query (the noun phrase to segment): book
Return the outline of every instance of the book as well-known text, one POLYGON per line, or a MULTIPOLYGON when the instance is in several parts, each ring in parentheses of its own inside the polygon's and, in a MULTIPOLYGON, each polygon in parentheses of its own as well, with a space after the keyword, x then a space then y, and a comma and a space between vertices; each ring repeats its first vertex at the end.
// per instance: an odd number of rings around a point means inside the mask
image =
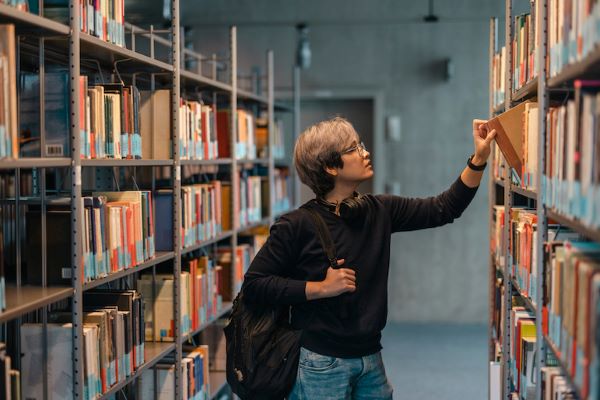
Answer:
POLYGON ((0 27, 0 158, 18 158, 17 111, 16 68, 16 51, 15 26, 11 24, 1 24, 0 27))
POLYGON ((495 140, 507 161, 510 166, 519 174, 521 173, 523 164, 522 160, 523 150, 522 146, 523 142, 523 114, 529 106, 530 102, 524 102, 489 120, 487 124, 490 130, 495 129, 497 133, 495 140))
POLYGON ((38 73, 21 72, 19 79, 19 131, 20 157, 70 157, 70 133, 69 86, 68 71, 60 70, 58 71, 46 71, 44 81, 44 106, 45 128, 44 132, 45 144, 44 149, 40 148, 41 144, 40 116, 40 79, 38 73))
POLYGON ((167 89, 161 89, 153 91, 140 91, 139 121, 142 143, 142 158, 147 159, 172 159, 172 137, 171 118, 165 118, 165 114, 171 110, 171 91, 167 89))

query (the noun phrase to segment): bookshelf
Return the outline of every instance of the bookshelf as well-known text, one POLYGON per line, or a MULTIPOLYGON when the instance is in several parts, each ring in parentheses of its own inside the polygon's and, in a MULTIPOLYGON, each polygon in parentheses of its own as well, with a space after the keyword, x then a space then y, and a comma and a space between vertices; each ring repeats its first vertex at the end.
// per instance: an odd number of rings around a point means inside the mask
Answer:
MULTIPOLYGON (((181 296, 182 274, 189 259, 206 254, 216 255, 220 245, 230 248, 234 258, 252 229, 270 225, 282 212, 274 213, 276 167, 287 167, 274 157, 275 113, 292 113, 298 118, 298 108, 275 102, 274 81, 274 53, 267 50, 263 63, 267 66, 264 93, 256 93, 239 87, 237 27, 230 27, 228 56, 224 59, 204 55, 185 48, 181 35, 179 0, 171 0, 171 23, 167 28, 140 27, 124 22, 122 27, 126 43, 120 46, 80 30, 81 15, 78 0, 69 0, 68 20, 61 22, 44 16, 43 5, 40 16, 0 3, 0 24, 14 24, 19 39, 15 48, 39 75, 40 93, 44 93, 44 78, 49 64, 58 65, 67 71, 69 108, 68 157, 44 157, 45 134, 40 134, 40 157, 0 158, 0 179, 13 179, 13 193, 2 195, 0 205, 10 204, 14 209, 14 247, 3 249, 14 257, 15 281, 6 285, 6 308, 0 312, 1 331, 13 333, 0 337, 16 347, 7 349, 13 355, 22 351, 19 335, 22 323, 33 320, 47 330, 51 313, 68 303, 72 331, 71 350, 73 399, 86 399, 84 318, 86 295, 99 288, 122 289, 137 288, 136 279, 150 274, 155 285, 159 273, 172 275, 173 321, 181 321, 186 300, 181 296), (96 84, 119 81, 154 92, 163 89, 170 90, 170 111, 164 109, 164 118, 170 119, 171 158, 82 159, 81 94, 78 83, 84 75, 96 84), (168 212, 172 221, 172 250, 156 250, 154 256, 95 279, 84 279, 85 217, 84 198, 91 192, 137 190, 141 189, 154 194, 159 190, 172 190, 172 202, 168 212), (238 159, 233 151, 231 157, 208 159, 183 159, 180 149, 182 136, 180 106, 182 100, 199 99, 217 109, 230 110, 227 139, 232 150, 238 142, 237 108, 247 108, 255 118, 259 112, 266 116, 268 134, 265 154, 238 159), (181 233, 183 217, 182 188, 192 184, 205 183, 210 179, 231 182, 231 192, 224 202, 231 211, 231 227, 185 247, 181 233), (49 283, 50 242, 52 201, 66 198, 70 213, 70 228, 66 239, 69 243, 71 285, 61 286, 49 283), (41 285, 31 285, 22 279, 27 250, 21 240, 27 228, 19 221, 32 206, 39 207, 39 222, 41 229, 40 263, 41 285), (268 184, 260 206, 265 210, 257 221, 240 224, 240 208, 235 204, 241 193, 240 171, 252 171, 268 184), (195 61, 196 68, 185 67, 188 60, 195 61), (23 180, 29 182, 26 192, 21 188, 23 180), (219 65, 226 73, 225 77, 217 71, 219 65)), ((127 398, 140 398, 136 386, 142 374, 166 359, 180 366, 185 355, 183 345, 197 342, 197 336, 231 311, 232 302, 224 299, 221 306, 194 329, 184 331, 180 323, 173 323, 173 342, 145 341, 144 360, 130 375, 108 388, 97 397, 105 400, 126 398, 123 390, 127 388, 127 398)), ((224 372, 211 370, 209 399, 221 395, 227 386, 224 372)), ((48 377, 50 351, 43 347, 43 398, 52 398, 52 384, 48 377)), ((184 379, 181 368, 174 368, 174 399, 183 399, 184 379)), ((42 133, 47 123, 44 101, 40 101, 39 129, 42 133)), ((236 269, 231 266, 231 293, 227 293, 228 298, 235 298, 236 269)), ((13 368, 20 370, 21 364, 18 355, 13 362, 13 368)), ((153 196, 153 219, 157 219, 156 200, 153 196)), ((293 198, 292 181, 287 192, 293 198)))
MULTIPOLYGON (((563 276, 586 285, 583 275, 587 270, 575 263, 561 276, 555 274, 558 262, 552 246, 564 246, 566 252, 572 251, 571 257, 588 257, 600 240, 600 226, 589 215, 597 195, 592 191, 584 195, 580 188, 583 178, 579 176, 554 178, 558 163, 555 149, 560 149, 561 157, 571 153, 568 148, 558 146, 555 141, 572 133, 580 137, 595 136, 586 130, 584 109, 575 109, 573 129, 566 127, 560 134, 555 131, 552 112, 570 102, 584 101, 582 94, 577 94, 577 80, 600 79, 600 49, 597 38, 582 27, 576 40, 586 45, 571 47, 569 56, 556 57, 557 47, 551 45, 556 38, 552 32, 557 2, 553 0, 534 0, 530 11, 538 20, 536 42, 536 76, 516 90, 506 90, 503 103, 498 104, 496 75, 490 70, 490 118, 527 100, 536 99, 538 112, 537 129, 531 133, 537 137, 537 187, 520 186, 509 174, 507 163, 498 151, 489 164, 500 166, 501 176, 496 175, 493 168, 489 169, 490 223, 490 236, 504 257, 500 264, 492 253, 489 262, 489 345, 490 377, 495 366, 500 365, 500 387, 494 387, 490 378, 489 398, 510 400, 525 397, 516 390, 514 379, 515 368, 509 360, 514 359, 510 344, 513 337, 518 311, 511 317, 514 301, 529 313, 525 319, 535 320, 535 358, 532 371, 535 390, 526 398, 540 400, 555 398, 541 386, 566 393, 564 398, 585 400, 597 397, 590 387, 592 381, 598 379, 598 371, 590 368, 586 379, 586 367, 582 360, 591 360, 597 355, 577 349, 588 329, 599 329, 596 325, 598 310, 589 298, 594 294, 595 286, 573 286, 567 294, 558 284, 564 285, 563 276), (535 218, 535 231, 528 249, 537 254, 530 267, 530 291, 524 291, 512 270, 522 268, 511 256, 510 238, 514 239, 511 216, 516 207, 526 207, 531 218, 535 218), (559 311, 564 320, 557 320, 553 304, 553 295, 570 302, 559 311), (582 325, 571 313, 573 308, 590 320, 582 325), (544 380, 542 371, 561 377, 549 382, 544 380), (495 295, 498 277, 502 280, 500 302, 495 295), (504 221, 496 221, 495 213, 498 207, 503 211, 504 221), (496 243, 499 228, 506 240, 496 243), (588 245, 592 250, 577 250, 578 243, 581 247, 588 245), (556 329, 562 345, 556 346, 556 329), (573 251, 567 246, 571 242, 573 251), (578 344, 566 344, 574 341, 578 344)), ((512 43, 515 33, 515 5, 524 1, 506 0, 504 43, 512 43)), ((499 49, 497 19, 492 19, 490 25, 490 65, 494 65, 499 49)), ((506 46, 505 71, 513 71, 512 46, 506 46)), ((509 72, 504 75, 506 88, 513 88, 513 74, 509 72)), ((595 17, 581 15, 579 20, 586 24, 596 23, 595 17)), ((577 167, 569 167, 570 159, 561 159, 568 168, 582 168, 583 161, 576 161, 577 167)), ((595 152, 587 162, 595 165, 599 156, 595 152)), ((578 158, 586 151, 584 145, 578 149, 578 158)), ((573 7, 578 7, 584 2, 573 1, 573 7)), ((595 339, 591 337, 582 342, 590 341, 594 347, 595 339)))

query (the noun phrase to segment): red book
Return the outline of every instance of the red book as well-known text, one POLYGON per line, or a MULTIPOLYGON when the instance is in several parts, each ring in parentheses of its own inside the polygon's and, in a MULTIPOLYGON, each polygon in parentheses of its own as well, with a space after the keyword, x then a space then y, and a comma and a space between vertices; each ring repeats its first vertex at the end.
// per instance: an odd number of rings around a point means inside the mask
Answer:
POLYGON ((217 111, 217 139, 219 144, 218 147, 218 158, 227 158, 231 157, 231 136, 230 125, 231 113, 225 110, 223 111, 217 111))

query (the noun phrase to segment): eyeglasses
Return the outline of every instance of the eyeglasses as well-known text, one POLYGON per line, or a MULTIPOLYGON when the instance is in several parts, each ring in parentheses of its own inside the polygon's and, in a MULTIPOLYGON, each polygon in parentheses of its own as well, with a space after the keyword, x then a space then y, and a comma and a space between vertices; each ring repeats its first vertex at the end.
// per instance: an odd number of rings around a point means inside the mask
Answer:
POLYGON ((361 142, 357 144, 348 149, 341 152, 341 155, 350 153, 354 151, 357 151, 359 156, 363 158, 366 156, 367 152, 366 148, 363 142, 361 142))

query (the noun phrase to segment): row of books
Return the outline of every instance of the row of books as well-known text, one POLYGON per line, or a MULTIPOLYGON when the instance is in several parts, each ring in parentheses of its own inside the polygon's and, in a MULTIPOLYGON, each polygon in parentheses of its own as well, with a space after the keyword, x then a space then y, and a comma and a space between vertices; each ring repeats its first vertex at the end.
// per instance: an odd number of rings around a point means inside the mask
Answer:
MULTIPOLYGON (((84 395, 85 400, 93 400, 116 384, 125 380, 144 364, 144 321, 143 302, 139 293, 133 290, 95 290, 84 293, 83 335, 84 395)), ((44 343, 48 353, 48 390, 51 398, 71 398, 73 391, 73 343, 72 312, 50 312, 47 328, 47 339, 44 339, 44 325, 35 323, 25 323, 19 328, 23 354, 21 367, 23 398, 43 398, 44 386, 42 377, 44 373, 43 355, 44 343)))
MULTIPOLYGON (((196 101, 188 101, 181 98, 179 124, 180 122, 180 137, 179 150, 181 159, 216 159, 219 155, 214 106, 206 105, 196 101)), ((224 140, 229 141, 229 135, 224 140)))
POLYGON ((541 381, 541 396, 542 400, 576 400, 579 398, 576 393, 570 385, 568 380, 563 371, 560 367, 552 366, 549 366, 541 368, 542 383, 541 381))
MULTIPOLYGON (((152 194, 148 191, 124 191, 122 192, 99 192, 82 198, 82 279, 86 282, 103 277, 116 272, 134 267, 155 256, 153 209, 152 194)), ((69 199, 63 201, 52 203, 46 213, 46 232, 42 232, 40 222, 41 210, 32 207, 26 212, 27 248, 38 250, 25 253, 27 283, 31 284, 42 284, 40 271, 42 234, 47 237, 47 283, 51 285, 71 284, 70 253, 71 212, 69 199)))
POLYGON ((236 128, 236 136, 234 145, 232 150, 230 143, 231 133, 231 110, 219 110, 217 113, 217 129, 219 146, 218 153, 220 158, 229 158, 234 157, 237 159, 256 159, 257 155, 257 148, 256 125, 255 116, 251 113, 242 109, 238 109, 235 120, 237 125, 236 128))
MULTIPOLYGON (((187 185, 182 187, 181 241, 184 247, 191 246, 216 237, 224 230, 231 230, 231 183, 216 180, 206 184, 187 185)), ((174 247, 173 242, 173 189, 160 189, 155 192, 156 228, 156 251, 172 251, 174 247)))
POLYGON ((544 332, 557 350, 566 370, 579 389, 583 398, 597 398, 600 394, 600 377, 598 373, 600 340, 597 333, 600 320, 600 244, 590 242, 557 241, 546 244, 546 279, 547 319, 543 325, 544 332))
POLYGON ((530 0, 530 11, 532 12, 516 16, 514 23, 514 32, 512 46, 512 53, 513 57, 512 64, 514 66, 513 75, 513 91, 517 90, 533 79, 537 76, 537 43, 539 43, 541 31, 539 27, 540 20, 537 17, 535 0, 530 0))
POLYGON ((240 198, 234 199, 234 205, 239 211, 239 217, 238 226, 242 227, 253 223, 261 221, 263 213, 263 202, 262 204, 263 193, 266 200, 268 199, 268 181, 266 177, 247 175, 245 171, 240 174, 240 189, 238 192, 240 198))
POLYGON ((97 37, 103 40, 125 48, 125 0, 79 0, 80 14, 80 27, 81 31, 97 37))
POLYGON ((273 192, 273 212, 275 216, 290 210, 291 206, 290 201, 291 196, 290 189, 291 191, 289 168, 278 168, 280 167, 274 169, 274 185, 271 189, 273 192))
POLYGON ((549 0, 548 9, 548 30, 549 64, 549 73, 551 77, 559 74, 566 66, 581 60, 595 50, 597 44, 600 40, 600 33, 597 28, 600 18, 600 4, 586 0, 549 0))
MULTIPOLYGON (((183 271, 180 275, 180 291, 181 305, 179 326, 182 334, 190 333, 214 317, 222 308, 222 299, 220 287, 223 276, 223 268, 207 258, 188 261, 187 269, 191 271, 183 271)), ((145 274, 138 281, 138 287, 144 296, 145 308, 145 336, 147 341, 166 342, 172 342, 175 338, 174 297, 174 274, 158 274, 153 282, 153 275, 145 274)))
POLYGON ((556 209, 566 215, 575 217, 592 226, 600 226, 600 204, 597 200, 600 193, 600 135, 598 134, 600 113, 600 81, 575 81, 575 99, 569 101, 563 106, 550 108, 547 118, 547 138, 544 192, 544 200, 547 205, 556 209))
POLYGON ((492 61, 492 75, 491 82, 492 86, 493 102, 493 106, 496 107, 505 102, 505 98, 506 72, 506 48, 507 47, 503 46, 498 53, 494 54, 492 61))
MULTIPOLYGON (((257 153, 259 158, 264 158, 268 157, 269 141, 268 119, 264 117, 256 119, 256 133, 257 153)), ((284 126, 282 119, 274 119, 274 131, 270 133, 273 137, 272 142, 272 147, 271 147, 274 159, 282 159, 285 157, 284 126)))
POLYGON ((80 129, 82 134, 81 141, 81 159, 101 159, 105 158, 124 159, 142 159, 142 137, 139 119, 140 93, 135 86, 129 86, 118 84, 88 85, 88 76, 80 76, 80 129))
POLYGON ((535 372, 536 346, 536 322, 535 314, 528 310, 522 305, 520 296, 513 296, 510 319, 511 323, 510 342, 510 355, 509 366, 511 377, 511 381, 514 392, 519 393, 519 398, 525 400, 534 398, 536 389, 535 372))
POLYGON ((14 7, 22 11, 28 11, 29 9, 28 3, 27 0, 0 0, 0 4, 3 4, 14 7))
POLYGON ((228 214, 230 197, 230 184, 223 185, 221 181, 216 180, 206 184, 187 185, 182 187, 182 242, 184 247, 190 246, 215 237, 221 233, 223 228, 223 217, 225 217, 225 227, 230 230, 230 219, 228 214))
MULTIPOLYGON (((184 346, 184 354, 181 362, 182 376, 183 400, 206 400, 210 399, 209 345, 202 345, 196 347, 188 346, 184 346)), ((151 369, 145 370, 138 382, 138 398, 145 399, 172 400, 175 395, 175 359, 172 357, 167 357, 151 369)))
POLYGON ((18 152, 17 128, 18 124, 17 119, 17 108, 16 101, 12 100, 17 98, 16 81, 16 52, 15 29, 14 25, 10 24, 4 24, 0 26, 0 158, 12 158, 17 156, 18 152))

